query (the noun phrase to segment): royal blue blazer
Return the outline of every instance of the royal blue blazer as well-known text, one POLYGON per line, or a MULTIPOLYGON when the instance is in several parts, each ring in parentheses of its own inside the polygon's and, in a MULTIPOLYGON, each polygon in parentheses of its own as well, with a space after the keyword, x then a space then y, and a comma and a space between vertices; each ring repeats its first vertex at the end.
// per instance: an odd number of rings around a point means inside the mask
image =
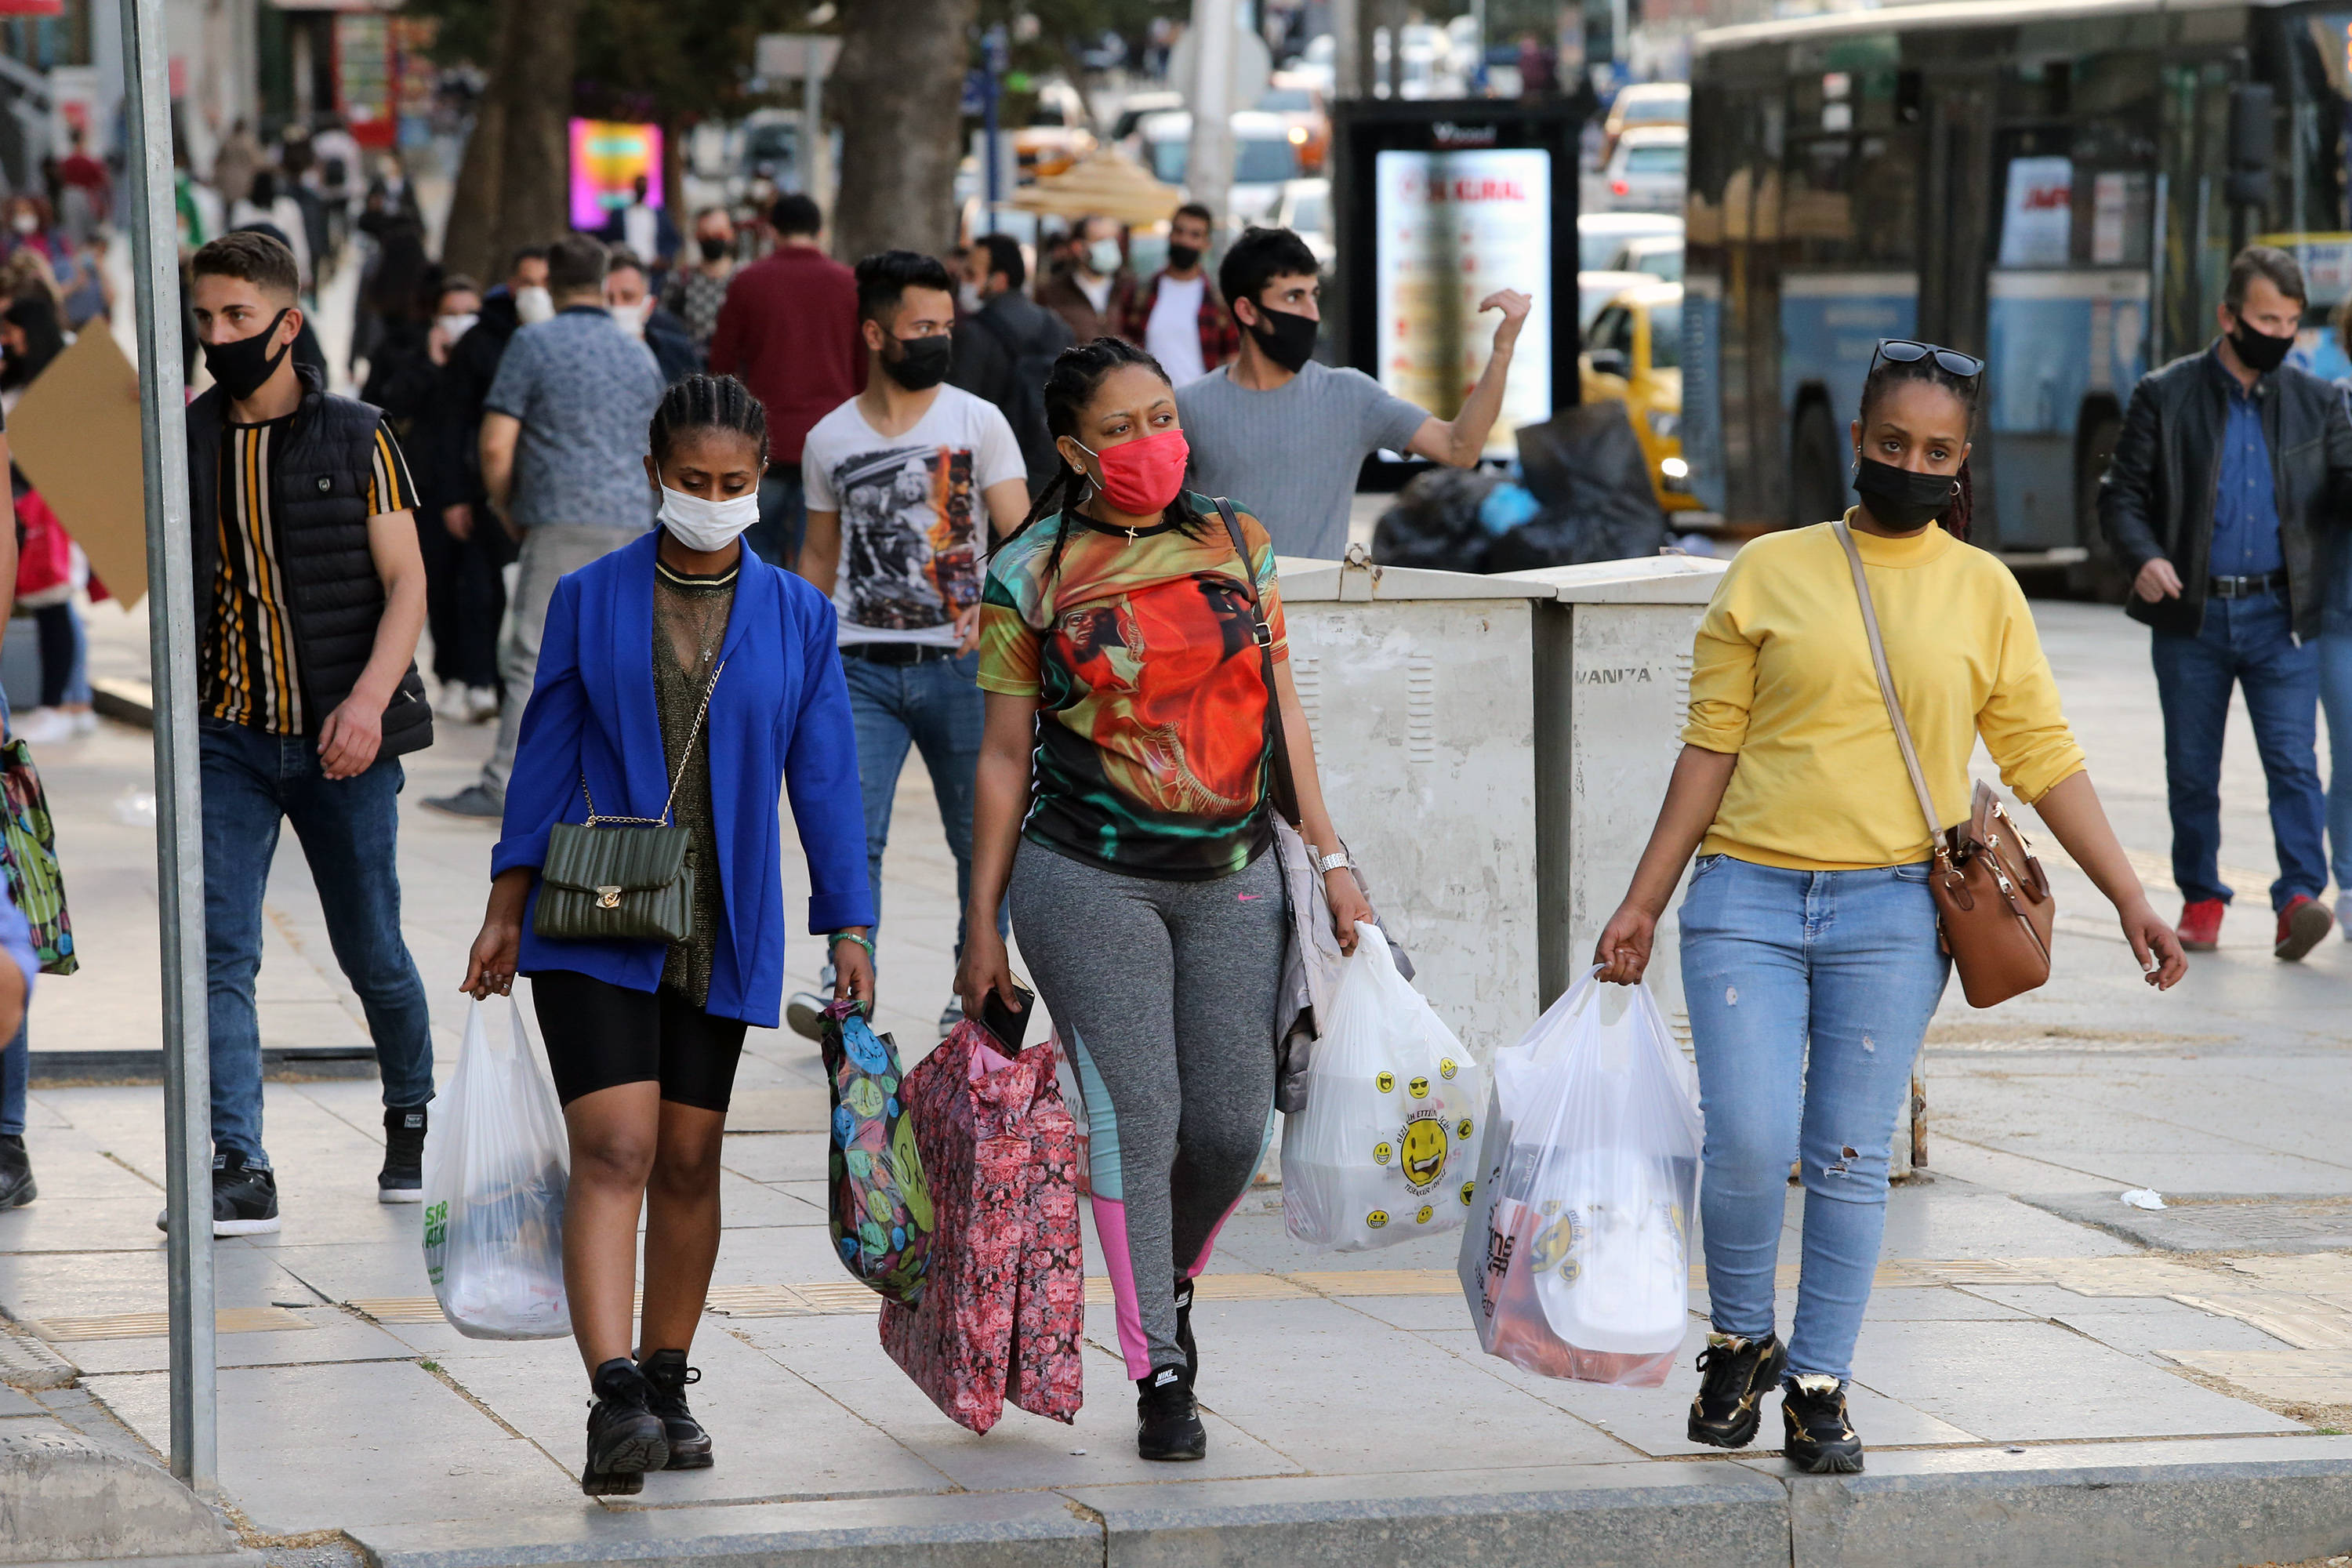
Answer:
MULTIPOLYGON (((787 794, 810 873, 809 931, 820 934, 875 922, 851 714, 831 603, 805 581, 744 552, 705 728, 726 929, 718 941, 706 1011, 762 1027, 777 1026, 782 993, 785 922, 782 905, 779 794, 787 794)), ((656 531, 560 579, 549 607, 532 691, 524 715, 491 872, 544 865, 551 826, 587 819, 583 773, 603 816, 660 816, 670 786, 651 672, 656 531)), ((539 889, 534 886, 520 940, 520 973, 570 970, 648 994, 658 988, 667 949, 660 941, 579 941, 541 937, 531 928, 539 889)))

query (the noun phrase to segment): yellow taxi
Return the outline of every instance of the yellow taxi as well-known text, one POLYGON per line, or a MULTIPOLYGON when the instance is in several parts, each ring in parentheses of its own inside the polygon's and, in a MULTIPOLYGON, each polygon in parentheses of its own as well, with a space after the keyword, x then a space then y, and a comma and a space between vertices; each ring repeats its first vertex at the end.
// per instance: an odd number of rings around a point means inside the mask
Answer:
POLYGON ((1683 288, 1679 283, 1659 283, 1631 286, 1603 305, 1588 330, 1580 365, 1585 402, 1616 401, 1624 404, 1643 450, 1661 508, 1669 512, 1699 510, 1700 502, 1689 490, 1687 468, 1678 439, 1683 394, 1680 363, 1683 288))

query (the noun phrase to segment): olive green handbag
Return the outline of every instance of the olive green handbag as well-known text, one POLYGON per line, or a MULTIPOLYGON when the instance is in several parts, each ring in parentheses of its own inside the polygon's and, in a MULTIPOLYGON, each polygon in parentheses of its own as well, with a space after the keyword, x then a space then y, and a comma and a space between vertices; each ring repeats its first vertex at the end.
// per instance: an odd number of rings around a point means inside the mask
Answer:
POLYGON ((561 939, 685 941, 693 930, 695 872, 687 861, 691 834, 670 821, 675 795, 708 712, 711 693, 725 665, 721 660, 706 689, 659 818, 599 816, 583 771, 581 782, 589 814, 585 824, 558 824, 551 829, 532 927, 538 936, 561 939))

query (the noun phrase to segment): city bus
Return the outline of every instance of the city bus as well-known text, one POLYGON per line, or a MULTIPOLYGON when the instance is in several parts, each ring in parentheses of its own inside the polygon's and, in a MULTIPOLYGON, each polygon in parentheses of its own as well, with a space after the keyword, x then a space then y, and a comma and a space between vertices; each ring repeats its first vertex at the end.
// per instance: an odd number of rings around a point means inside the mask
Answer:
POLYGON ((2081 587, 2119 587, 2097 535, 2095 495, 2133 386, 2144 371, 2207 344, 2234 247, 2259 238, 2299 256, 2313 294, 2295 360, 2324 375, 2349 371, 2328 317, 2352 289, 2352 219, 2346 211, 2347 89, 2352 5, 2139 0, 1934 0, 1920 4, 1724 27, 1698 35, 1693 54, 1681 440, 1692 491, 1734 536, 1837 517, 1850 502, 1851 421, 1874 344, 1883 337, 1920 337, 1984 357, 1989 366, 1971 461, 1980 543, 2071 570, 2081 587))

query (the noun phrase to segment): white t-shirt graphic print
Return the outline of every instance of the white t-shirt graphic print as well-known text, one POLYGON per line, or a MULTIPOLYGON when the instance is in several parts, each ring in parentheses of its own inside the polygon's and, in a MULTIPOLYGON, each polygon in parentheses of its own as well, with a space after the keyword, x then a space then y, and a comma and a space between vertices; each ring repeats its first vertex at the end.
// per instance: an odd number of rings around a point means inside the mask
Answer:
POLYGON ((841 551, 834 595, 841 643, 901 642, 954 647, 956 616, 978 603, 986 563, 986 490, 1000 482, 1026 478, 1025 463, 1007 421, 996 406, 954 386, 941 385, 927 413, 898 437, 883 437, 869 425, 853 398, 814 425, 804 445, 802 465, 807 509, 839 514, 841 551))

